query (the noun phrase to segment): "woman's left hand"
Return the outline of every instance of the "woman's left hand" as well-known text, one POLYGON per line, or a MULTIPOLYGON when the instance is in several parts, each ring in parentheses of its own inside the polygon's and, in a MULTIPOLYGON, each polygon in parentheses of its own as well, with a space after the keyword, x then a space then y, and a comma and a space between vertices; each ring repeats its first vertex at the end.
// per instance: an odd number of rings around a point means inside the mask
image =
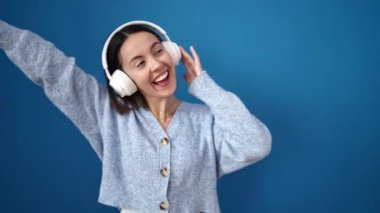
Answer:
POLYGON ((202 73, 202 68, 199 57, 192 45, 190 48, 193 58, 181 47, 180 46, 180 50, 182 55, 182 61, 187 71, 185 72, 183 76, 185 80, 186 80, 188 84, 191 84, 194 79, 202 73))

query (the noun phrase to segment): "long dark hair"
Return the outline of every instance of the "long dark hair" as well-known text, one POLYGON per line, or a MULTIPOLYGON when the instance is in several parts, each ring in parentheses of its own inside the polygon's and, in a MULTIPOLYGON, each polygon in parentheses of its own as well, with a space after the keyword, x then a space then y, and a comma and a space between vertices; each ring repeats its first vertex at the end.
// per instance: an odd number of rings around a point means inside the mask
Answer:
MULTIPOLYGON (((122 70, 122 68, 119 59, 119 54, 121 47, 131 34, 138 32, 145 31, 151 33, 157 37, 161 42, 162 40, 157 32, 147 26, 143 25, 131 25, 124 28, 115 34, 110 41, 107 50, 107 57, 108 69, 111 75, 112 75, 114 71, 118 69, 122 70)), ((111 103, 114 108, 118 113, 123 114, 127 113, 140 107, 148 108, 148 105, 144 96, 138 91, 132 95, 123 97, 119 96, 109 84, 109 80, 106 75, 108 93, 110 97, 111 103)))

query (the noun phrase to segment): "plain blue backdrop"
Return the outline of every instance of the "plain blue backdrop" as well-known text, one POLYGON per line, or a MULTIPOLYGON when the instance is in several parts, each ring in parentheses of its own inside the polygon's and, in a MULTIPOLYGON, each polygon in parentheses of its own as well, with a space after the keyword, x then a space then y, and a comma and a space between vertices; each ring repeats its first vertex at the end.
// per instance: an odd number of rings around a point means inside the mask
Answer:
MULTIPOLYGON (((75 57, 78 65, 103 83, 104 79, 100 58, 102 45, 109 33, 120 24, 131 20, 140 19, 152 21, 166 29, 172 39, 187 48, 193 44, 200 54, 203 66, 216 81, 226 89, 235 93, 244 101, 247 107, 269 127, 273 136, 273 148, 271 154, 263 161, 221 178, 218 185, 220 203, 222 212, 276 213, 281 212, 301 213, 340 212, 380 212, 380 160, 379 129, 380 14, 380 1, 360 0, 295 0, 207 1, 203 0, 183 1, 144 1, 116 0, 112 1, 74 0, 57 1, 47 0, 4 0, 0 5, 0 18, 18 27, 30 30, 51 41, 68 55, 75 57)), ((85 139, 69 120, 45 98, 41 89, 28 80, 7 58, 1 50, 0 55, 1 84, 0 157, 0 212, 53 212, 57 213, 78 212, 117 212, 116 209, 97 203, 101 172, 101 163, 85 139)), ((198 101, 187 93, 187 86, 179 73, 178 96, 187 101, 198 101)), ((178 72, 183 74, 183 66, 178 66, 178 72)))

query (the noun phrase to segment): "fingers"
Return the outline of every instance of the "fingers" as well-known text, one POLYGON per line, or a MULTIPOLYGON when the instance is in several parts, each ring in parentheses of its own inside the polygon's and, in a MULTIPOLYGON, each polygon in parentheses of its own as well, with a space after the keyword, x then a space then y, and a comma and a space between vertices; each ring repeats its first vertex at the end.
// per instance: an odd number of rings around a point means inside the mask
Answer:
POLYGON ((187 69, 191 69, 189 70, 195 72, 196 75, 200 74, 202 70, 201 63, 198 55, 193 46, 190 46, 190 50, 192 54, 193 58, 181 47, 180 48, 182 55, 182 60, 187 69))
POLYGON ((186 69, 189 74, 196 74, 194 70, 195 66, 194 60, 191 57, 182 47, 180 47, 182 55, 182 61, 185 66, 186 69))
POLYGON ((181 46, 180 49, 182 56, 182 61, 187 71, 188 72, 185 72, 183 76, 185 79, 189 84, 200 74, 201 74, 202 69, 199 57, 193 46, 191 46, 190 49, 193 58, 191 57, 189 53, 187 53, 181 46))
POLYGON ((194 58, 195 65, 196 67, 200 67, 200 60, 198 55, 193 46, 191 46, 190 49, 192 54, 194 58))
POLYGON ((182 56, 182 61, 184 65, 185 65, 187 69, 194 65, 193 59, 191 57, 181 46, 180 48, 182 56))

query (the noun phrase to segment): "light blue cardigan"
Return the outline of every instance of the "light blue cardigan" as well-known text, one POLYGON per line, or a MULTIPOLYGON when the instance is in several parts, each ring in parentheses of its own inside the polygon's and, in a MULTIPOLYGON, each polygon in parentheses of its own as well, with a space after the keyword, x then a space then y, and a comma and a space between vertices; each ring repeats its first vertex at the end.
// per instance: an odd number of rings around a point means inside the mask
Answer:
POLYGON ((169 212, 220 212, 217 196, 216 186, 217 178, 253 163, 265 157, 271 151, 271 135, 266 126, 250 113, 237 96, 222 89, 204 72, 193 81, 189 88, 189 93, 203 101, 206 105, 194 104, 182 102, 176 112, 168 128, 165 132, 151 112, 141 108, 124 115, 118 114, 111 106, 106 86, 99 84, 93 76, 87 74, 77 67, 73 58, 67 57, 51 43, 28 31, 16 28, 0 20, 0 48, 4 49, 8 57, 34 82, 43 88, 48 97, 79 129, 88 140, 102 162, 102 178, 99 199, 100 203, 116 207, 148 213, 161 212, 160 207, 161 202, 169 202, 169 212), (167 168, 169 176, 164 176, 160 172, 162 168, 167 168), (169 143, 160 143, 163 138, 169 139, 169 143))

